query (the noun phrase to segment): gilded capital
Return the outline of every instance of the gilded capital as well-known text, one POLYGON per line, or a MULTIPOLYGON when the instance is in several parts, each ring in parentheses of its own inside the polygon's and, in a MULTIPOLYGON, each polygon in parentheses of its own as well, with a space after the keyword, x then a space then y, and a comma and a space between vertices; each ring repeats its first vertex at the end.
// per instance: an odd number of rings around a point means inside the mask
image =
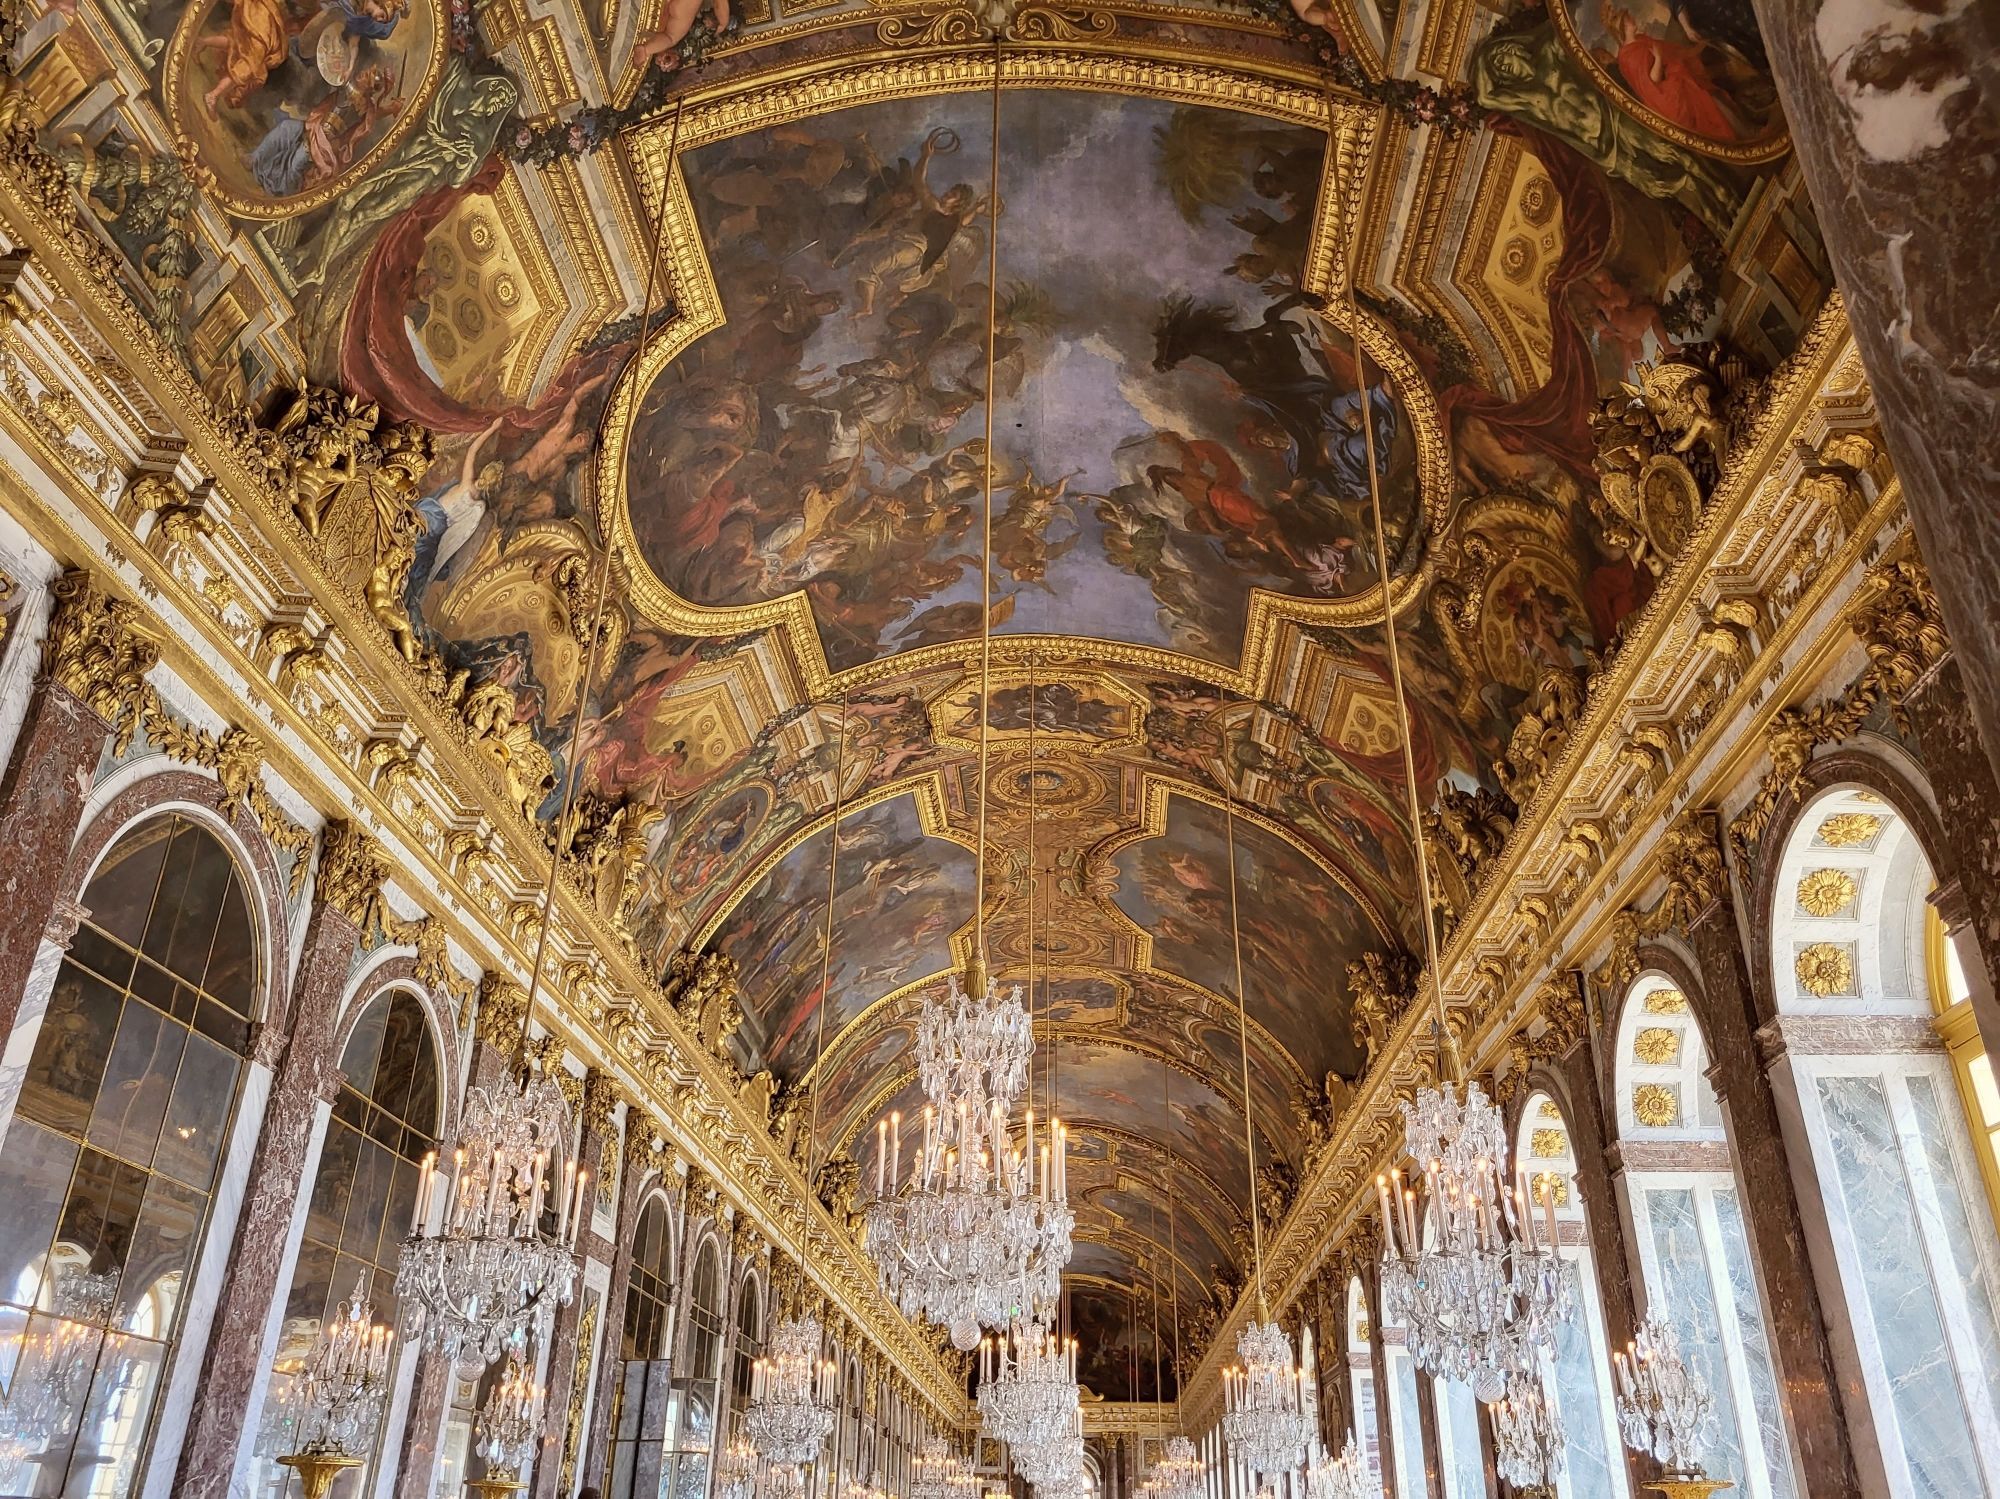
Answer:
POLYGON ((504 974, 489 971, 482 976, 474 1028, 477 1039, 511 1057, 519 1047, 526 1018, 527 992, 504 974))
POLYGON ((381 918, 381 888, 390 870, 380 849, 365 831, 345 819, 330 820, 323 829, 317 874, 316 897, 365 931, 381 918))
POLYGON ((1912 553, 1902 558, 1881 562, 1869 569, 1847 619, 1866 651, 1878 679, 1893 700, 1900 700, 1946 657, 1950 648, 1936 595, 1922 560, 1912 553))
POLYGON ((586 1074, 583 1082, 582 1115, 584 1127, 608 1138, 616 1134, 617 1107, 626 1100, 623 1091, 615 1077, 593 1066, 586 1074))
POLYGON ((120 722, 136 709, 147 672, 158 662, 158 645, 140 629, 141 614, 133 604, 104 593, 89 570, 72 568, 51 584, 55 605, 43 645, 43 672, 112 725, 120 722))

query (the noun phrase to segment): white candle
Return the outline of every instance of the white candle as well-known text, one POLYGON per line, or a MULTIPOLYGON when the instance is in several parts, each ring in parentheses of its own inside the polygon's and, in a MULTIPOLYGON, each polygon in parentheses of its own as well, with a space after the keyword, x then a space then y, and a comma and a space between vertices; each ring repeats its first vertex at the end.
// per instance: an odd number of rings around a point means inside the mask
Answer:
POLYGON ((1548 1232, 1548 1247, 1552 1253, 1557 1250, 1561 1243, 1557 1222, 1554 1185, 1554 1177, 1545 1178, 1543 1196, 1548 1232))
POLYGON ((887 1133, 887 1120, 878 1120, 877 1187, 877 1199, 884 1198, 888 1158, 887 1133))

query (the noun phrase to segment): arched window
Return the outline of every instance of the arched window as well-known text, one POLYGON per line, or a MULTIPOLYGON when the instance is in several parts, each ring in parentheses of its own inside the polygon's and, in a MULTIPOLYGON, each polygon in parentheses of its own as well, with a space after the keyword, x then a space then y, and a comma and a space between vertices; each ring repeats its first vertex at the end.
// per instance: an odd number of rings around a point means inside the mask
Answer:
POLYGON ((1706 1047, 1685 995, 1662 975, 1643 975, 1627 994, 1616 1043, 1616 1104, 1634 1232, 1649 1305, 1659 1309, 1677 1330, 1684 1354, 1716 1395, 1718 1436, 1709 1474, 1733 1481, 1745 1499, 1793 1499, 1796 1489, 1761 1302, 1744 1226, 1744 1212, 1717 1101, 1705 1075, 1706 1047))
POLYGON ((631 1499, 660 1492, 660 1468, 670 1414, 669 1355, 673 1323, 673 1250, 668 1202, 656 1191, 645 1200, 635 1226, 622 1332, 620 1383, 613 1397, 612 1445, 607 1466, 607 1492, 616 1499, 631 1499))
POLYGON ((723 1346, 724 1312, 720 1254, 717 1242, 711 1234, 696 1256, 687 1303, 685 1345, 679 1368, 672 1371, 668 1425, 672 1434, 669 1452, 672 1486, 667 1499, 704 1499, 716 1433, 720 1363, 723 1346))
MULTIPOLYGON (((1346 1344, 1345 1356, 1350 1376, 1353 1433, 1371 1474, 1381 1474, 1379 1428, 1370 1343, 1375 1332, 1370 1323, 1365 1289, 1359 1277, 1353 1277, 1347 1289, 1346 1344)), ((1344 1444, 1344 1434, 1337 1434, 1329 1445, 1337 1449, 1344 1444)))
POLYGON ((731 1377, 732 1408, 739 1413, 749 1404, 754 1366, 763 1353, 763 1311, 759 1280, 755 1274, 747 1274, 739 1282, 735 1341, 731 1377))
POLYGON ((1939 1037, 1925 948, 1932 877, 1912 829, 1890 804, 1866 791, 1836 788, 1809 804, 1785 845, 1774 902, 1772 953, 1784 1054, 1773 1083, 1791 1096, 1805 1140, 1794 1142, 1812 1161, 1855 1356, 1859 1363, 1889 1492, 1919 1495, 2000 1491, 2000 1259, 1977 1155, 1990 1137, 1981 1117, 1977 1137, 1969 1133, 1950 1054, 1939 1037))
MULTIPOLYGON (((398 989, 377 996, 361 1011, 340 1057, 341 1089, 333 1107, 312 1188, 260 1433, 252 1493, 273 1496, 283 1494, 292 1475, 274 1459, 296 1448, 289 1440, 297 1415, 287 1398, 326 1318, 337 1314, 341 1302, 365 1291, 377 1323, 394 1328, 400 1323, 394 1289, 401 1244, 411 1229, 421 1162, 435 1149, 442 1116, 438 1057, 424 1008, 414 994, 398 989)), ((342 1474, 333 1492, 341 1497, 366 1493, 371 1469, 366 1466, 342 1474)), ((386 1435, 378 1422, 377 1443, 386 1435)))
POLYGON ((260 982, 256 929, 245 889, 229 852, 203 825, 177 814, 153 819, 126 833, 109 851, 81 897, 88 913, 59 969, 0 1154, 0 1357, 10 1391, 8 1440, 0 1441, 0 1493, 81 1493, 112 1499, 135 1493, 155 1407, 174 1350, 243 1071, 260 982))
MULTIPOLYGON (((1546 1093, 1534 1093, 1525 1101, 1515 1149, 1517 1162, 1530 1177, 1530 1191, 1537 1201, 1553 1198, 1574 1313, 1558 1330, 1554 1357, 1544 1362, 1544 1388, 1553 1392, 1565 1436, 1565 1471, 1557 1483, 1558 1499, 1627 1499, 1629 1485, 1610 1381, 1609 1362, 1596 1270, 1592 1258, 1584 1203, 1577 1188, 1573 1144, 1561 1109, 1546 1093)), ((1607 1203, 1599 1210, 1616 1211, 1607 1203)))

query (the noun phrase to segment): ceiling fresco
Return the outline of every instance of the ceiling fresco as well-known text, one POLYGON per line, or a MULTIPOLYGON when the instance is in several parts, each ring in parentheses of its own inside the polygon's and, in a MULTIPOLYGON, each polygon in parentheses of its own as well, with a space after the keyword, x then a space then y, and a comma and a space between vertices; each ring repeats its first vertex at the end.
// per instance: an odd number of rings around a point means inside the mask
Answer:
POLYGON ((746 1019, 730 1043, 745 1072, 817 1094, 818 1147, 872 1163, 872 1121, 912 1098, 906 1047, 915 994, 967 955, 981 798, 988 804, 988 939, 996 970, 1031 987, 1047 1067, 1036 1086, 1074 1119, 1082 1233, 1072 1314, 1127 1351, 1150 1333, 1152 1268, 1170 1260, 1188 1319, 1243 1276, 1254 1179, 1246 1154, 1227 844, 1234 835, 1259 1194, 1274 1207, 1359 1066, 1345 968, 1369 952, 1422 948, 1404 743, 1423 787, 1518 791, 1519 727, 1613 652, 1671 550, 1657 518, 1620 512, 1596 483, 1598 405, 1656 361, 1718 341, 1756 370, 1782 362, 1831 285, 1747 0, 1662 5, 1341 0, 1023 5, 1000 61, 999 192, 992 202, 994 52, 941 8, 878 0, 151 0, 26 0, 15 55, 42 133, 140 301, 219 405, 260 409, 308 378, 434 433, 403 606, 519 767, 521 804, 552 820, 563 789, 644 810, 631 928, 647 964, 697 945, 738 961, 746 1019), (988 420, 993 479, 992 690, 977 679, 988 420), (1410 714, 1396 708, 1381 619, 1395 608, 1410 714), (1375 554, 1369 480, 1382 490, 1388 557, 1375 554), (1166 1254, 1169 1178, 1180 1243, 1166 1254), (1106 1289, 1139 1283, 1139 1313, 1106 1289))

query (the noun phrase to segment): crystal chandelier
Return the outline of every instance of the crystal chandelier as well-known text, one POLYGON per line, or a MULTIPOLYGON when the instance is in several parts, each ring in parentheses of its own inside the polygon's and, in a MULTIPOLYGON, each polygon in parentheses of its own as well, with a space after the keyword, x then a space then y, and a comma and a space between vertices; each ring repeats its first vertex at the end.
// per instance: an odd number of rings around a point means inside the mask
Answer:
POLYGON ((1222 1430, 1233 1454, 1252 1471, 1268 1478, 1295 1470, 1303 1461, 1314 1429, 1312 1381, 1303 1366, 1295 1363, 1289 1336, 1275 1320, 1253 1320, 1243 1328, 1236 1343, 1241 1365, 1223 1372, 1226 1407, 1222 1430))
POLYGON ((1329 1457, 1324 1454, 1308 1467, 1306 1490, 1307 1499, 1378 1499, 1381 1489, 1369 1469, 1364 1455, 1350 1431, 1338 1457, 1329 1457))
POLYGON ((395 1340, 393 1330, 373 1323, 373 1307, 359 1286, 352 1299, 341 1302, 336 1315, 321 1328, 302 1373, 285 1394, 295 1448, 299 1453, 361 1456, 370 1444, 387 1393, 395 1340))
POLYGON ((533 1382, 533 1370, 523 1348, 511 1349, 501 1378, 488 1395, 475 1420, 473 1450, 487 1465, 486 1490, 495 1494, 523 1487, 521 1480, 532 1468, 539 1437, 539 1410, 543 1391, 533 1382))
POLYGON ((575 1239, 583 1214, 588 1171, 565 1170, 553 1234, 543 1225, 550 1187, 548 1165, 567 1134, 565 1103, 553 1080, 534 1068, 521 1078, 509 1073, 492 1085, 467 1092, 460 1141, 449 1176, 426 1157, 411 1234, 404 1243, 396 1281, 396 1295, 428 1346, 442 1353, 466 1373, 477 1372, 533 1337, 546 1340, 556 1306, 570 1303, 578 1268, 575 1239))
POLYGON ((910 1499, 958 1499, 965 1480, 968 1476, 963 1459, 954 1452, 944 1437, 933 1433, 924 1438, 915 1459, 910 1499))
POLYGON ((774 1330, 768 1354, 753 1365, 751 1399, 743 1417, 743 1426, 757 1454, 771 1464, 791 1465, 813 1462, 835 1420, 836 1367, 820 1357, 823 1330, 817 1318, 808 1315, 784 1319, 774 1330))
POLYGON ((1160 1499, 1202 1499, 1205 1494, 1205 1465, 1192 1441, 1184 1435, 1177 1434, 1168 1441, 1164 1457, 1154 1470, 1160 1479, 1160 1499))
POLYGON ((1671 1479, 1700 1481, 1702 1455, 1716 1438, 1715 1401, 1703 1381, 1682 1360, 1675 1331, 1654 1313, 1650 1313, 1634 1341, 1614 1357, 1620 1430, 1628 1447, 1651 1454, 1666 1468, 1671 1479))
POLYGON ((1083 1474, 1083 1440, 1080 1405, 1072 1405, 1065 1417, 1062 1430, 1052 1438, 1043 1442, 1011 1449, 1013 1464, 1018 1473, 1044 1495, 1052 1497, 1083 1474))
POLYGON ((1003 989, 990 981, 970 995, 954 973, 942 999, 927 993, 919 1013, 914 1048, 919 1082, 927 1098, 938 1099, 981 1096, 1010 1103, 1024 1092, 1034 1047, 1032 1023, 1017 984, 1003 989))
POLYGON ((806 1488, 804 1474, 799 1466, 790 1464, 770 1464, 765 1467, 763 1491, 763 1499, 803 1499, 806 1488))
POLYGON ((65 1435, 97 1366, 101 1342, 121 1343, 121 1335, 105 1330, 115 1310, 117 1276, 67 1269, 58 1272, 51 1316, 39 1332, 25 1329, 0 1341, 0 1357, 11 1370, 6 1390, 0 1394, 0 1455, 28 1460, 65 1435))
POLYGON ((1075 1374, 1077 1347, 1075 1339, 1064 1339, 1038 1325, 1017 1323, 1008 1333, 982 1342, 977 1402, 986 1432, 1018 1451, 1039 1450, 1067 1436, 1080 1400, 1075 1374))
POLYGON ((757 1453, 740 1433, 729 1442, 717 1459, 716 1478, 718 1499, 754 1499, 757 1473, 757 1453))
POLYGON ((1543 1195, 1546 1228, 1539 1241, 1524 1174, 1518 1173, 1516 1191, 1503 1185, 1504 1127, 1500 1114, 1475 1080, 1464 1083, 1462 1104, 1456 1086, 1424 1087, 1402 1105, 1407 1149, 1421 1168, 1425 1190, 1421 1212, 1399 1175, 1377 1178, 1384 1231, 1381 1290, 1384 1322, 1403 1325, 1413 1359, 1434 1377, 1468 1383, 1481 1400, 1493 1402, 1505 1393, 1508 1375, 1533 1371, 1572 1307, 1559 1253, 1552 1195, 1543 1195))
MULTIPOLYGON (((1012 1098, 987 1092, 995 1064, 957 1066, 946 1059, 933 1062, 932 1073, 958 1091, 931 1095, 925 1108, 923 1134, 906 1179, 902 1172, 902 1119, 899 1113, 878 1125, 876 1199, 868 1211, 864 1244, 877 1265, 885 1290, 906 1316, 942 1323, 961 1352, 978 1347, 981 1327, 1006 1328, 1017 1320, 1045 1318, 1058 1301, 1061 1271, 1068 1259, 1075 1218, 1067 1202, 1067 1129, 1054 1123, 1038 1142, 1033 1111, 1026 1112, 1019 1141, 1008 1130, 1012 1098)), ((970 1008, 954 975, 944 1006, 970 1008)), ((989 1009, 1024 1013, 1016 989, 989 1009)), ((976 963, 972 967, 975 986, 993 993, 976 963)))
POLYGON ((1509 1375, 1502 1400, 1489 1404, 1499 1473, 1523 1499, 1554 1499, 1557 1482, 1566 1465, 1564 1434, 1559 1414, 1549 1400, 1539 1370, 1509 1375))

